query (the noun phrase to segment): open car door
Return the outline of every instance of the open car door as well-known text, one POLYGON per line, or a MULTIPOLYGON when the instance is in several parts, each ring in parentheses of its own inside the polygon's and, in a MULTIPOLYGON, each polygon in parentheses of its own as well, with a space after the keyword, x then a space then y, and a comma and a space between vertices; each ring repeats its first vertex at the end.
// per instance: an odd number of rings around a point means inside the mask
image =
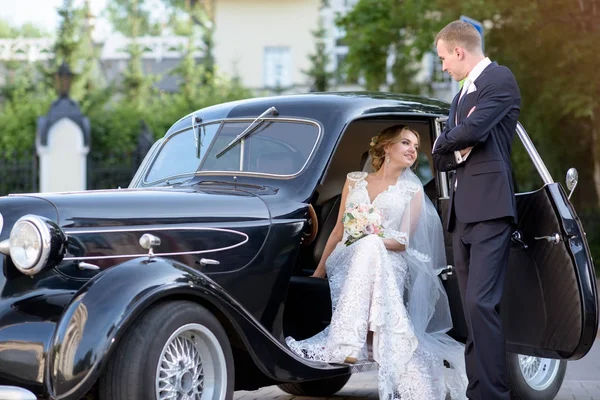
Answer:
MULTIPOLYGON (((536 191, 516 194, 518 213, 518 224, 514 233, 501 310, 507 344, 507 352, 555 359, 572 360, 581 358, 589 351, 596 337, 598 326, 598 295, 593 264, 583 227, 563 187, 553 180, 523 127, 518 124, 516 141, 520 139, 545 185, 536 191)), ((466 334, 462 309, 458 304, 457 285, 452 276, 445 281, 451 303, 454 325, 453 336, 460 337, 466 334)), ((440 200, 438 204, 444 219, 448 209, 447 193, 448 183, 445 173, 438 172, 440 200)), ((448 261, 451 265, 452 255, 450 234, 446 233, 448 261)), ((439 136, 444 119, 438 119, 436 132, 439 136)))
POLYGON ((507 350, 534 356, 562 359, 579 359, 589 351, 596 337, 598 326, 598 296, 593 263, 583 227, 562 185, 554 182, 523 127, 519 124, 517 128, 518 139, 522 142, 545 185, 536 191, 516 195, 518 214, 518 228, 514 234, 501 312, 506 334, 507 350))

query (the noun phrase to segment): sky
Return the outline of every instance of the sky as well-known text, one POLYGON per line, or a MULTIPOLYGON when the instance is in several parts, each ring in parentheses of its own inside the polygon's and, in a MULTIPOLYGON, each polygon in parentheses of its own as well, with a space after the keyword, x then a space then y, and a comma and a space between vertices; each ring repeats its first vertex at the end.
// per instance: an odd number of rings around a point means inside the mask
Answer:
MULTIPOLYGON (((13 25, 19 26, 26 22, 31 22, 49 32, 54 32, 58 24, 58 19, 57 8, 61 6, 64 0, 0 0, 0 18, 8 21, 13 25)), ((100 38, 105 37, 111 33, 110 25, 102 15, 102 11, 110 0, 90 0, 92 11, 97 18, 95 23, 96 29, 96 35, 100 38)), ((75 0, 75 5, 82 5, 85 0, 75 0)))
MULTIPOLYGON (((57 8, 63 4, 63 0, 0 0, 0 18, 8 21, 13 25, 19 26, 26 22, 30 22, 40 27, 49 32, 54 32, 58 24, 58 17, 57 8)), ((90 3, 93 14, 99 17, 96 22, 97 34, 106 35, 110 30, 105 19, 100 17, 101 11, 104 9, 109 0, 91 0, 90 3)), ((74 4, 79 5, 83 4, 83 0, 76 0, 74 4)))

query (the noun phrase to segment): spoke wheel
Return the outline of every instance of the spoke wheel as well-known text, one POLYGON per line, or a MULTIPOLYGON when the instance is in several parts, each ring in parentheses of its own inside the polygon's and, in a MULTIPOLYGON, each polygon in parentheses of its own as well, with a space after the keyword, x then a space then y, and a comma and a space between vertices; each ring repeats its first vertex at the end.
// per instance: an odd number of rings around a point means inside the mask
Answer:
POLYGON ((549 387, 552 382, 554 382, 558 372, 560 364, 559 360, 536 357, 532 356, 518 355, 519 363, 524 379, 529 386, 535 390, 542 391, 549 387))
POLYGON ((234 358, 227 333, 215 315, 201 305, 191 301, 175 300, 162 302, 152 306, 140 315, 138 319, 132 322, 115 348, 98 383, 98 400, 232 400, 235 382, 234 358))
POLYGON ((562 385, 566 371, 567 365, 567 361, 563 360, 543 358, 539 357, 512 353, 507 353, 507 363, 510 391, 511 389, 511 399, 524 400, 550 400, 555 398, 562 385))
POLYGON ((161 400, 210 400, 223 398, 226 388, 226 377, 223 373, 226 369, 224 354, 215 335, 202 325, 193 324, 183 326, 173 333, 162 350, 156 372, 156 399, 161 400))

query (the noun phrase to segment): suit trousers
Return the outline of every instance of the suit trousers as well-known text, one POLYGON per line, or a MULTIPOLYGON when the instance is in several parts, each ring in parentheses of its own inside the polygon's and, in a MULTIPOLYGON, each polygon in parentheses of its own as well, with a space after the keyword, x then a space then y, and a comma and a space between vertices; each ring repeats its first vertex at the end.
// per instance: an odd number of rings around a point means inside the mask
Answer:
POLYGON ((466 224, 454 219, 453 240, 454 262, 469 335, 465 344, 465 360, 468 379, 467 397, 472 400, 506 400, 510 399, 506 361, 504 332, 499 314, 509 256, 512 230, 512 224, 509 218, 498 219, 466 224))

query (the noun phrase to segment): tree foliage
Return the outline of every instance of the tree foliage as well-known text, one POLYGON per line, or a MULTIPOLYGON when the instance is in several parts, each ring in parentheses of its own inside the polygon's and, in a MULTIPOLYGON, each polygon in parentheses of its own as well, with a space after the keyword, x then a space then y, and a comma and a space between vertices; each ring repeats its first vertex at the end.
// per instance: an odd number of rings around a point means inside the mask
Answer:
POLYGON ((327 51, 325 40, 327 31, 323 24, 323 21, 320 17, 317 29, 312 32, 315 42, 315 52, 309 55, 309 59, 311 63, 309 70, 303 71, 311 80, 311 90, 322 92, 327 91, 335 74, 331 71, 327 70, 330 62, 330 57, 327 51))
POLYGON ((151 36, 160 34, 161 30, 160 22, 152 18, 151 9, 151 4, 145 0, 112 0, 107 3, 106 13, 108 18, 115 30, 121 33, 127 37, 151 36))
POLYGON ((123 73, 122 80, 120 84, 121 93, 123 93, 127 101, 136 109, 142 109, 153 92, 153 85, 157 77, 145 74, 143 70, 143 48, 138 39, 141 36, 148 34, 158 34, 160 30, 157 22, 153 22, 145 0, 115 0, 107 7, 111 22, 116 29, 130 39, 127 51, 129 58, 127 66, 123 73))
POLYGON ((20 37, 29 38, 40 38, 49 36, 49 33, 31 23, 25 23, 19 26, 16 26, 7 21, 3 19, 0 19, 0 38, 16 38, 20 37))
POLYGON ((345 31, 345 43, 349 49, 345 64, 350 80, 356 81, 359 76, 364 77, 366 90, 381 90, 388 80, 388 73, 392 78, 391 90, 409 93, 419 93, 422 89, 422 84, 416 81, 415 77, 420 69, 420 62, 424 54, 431 51, 435 32, 440 26, 440 14, 433 1, 423 0, 359 0, 353 9, 345 15, 339 15, 335 23, 345 31))
MULTIPOLYGON (((200 79, 202 84, 210 85, 215 73, 214 40, 215 27, 214 18, 214 13, 215 7, 214 0, 162 0, 170 11, 169 20, 169 26, 173 27, 174 33, 185 36, 189 38, 186 54, 190 56, 194 50, 201 50, 203 54, 201 64, 198 68, 200 79), (198 48, 194 47, 199 44, 198 48)), ((185 62, 188 65, 183 67, 188 71, 193 62, 188 58, 185 62)))

